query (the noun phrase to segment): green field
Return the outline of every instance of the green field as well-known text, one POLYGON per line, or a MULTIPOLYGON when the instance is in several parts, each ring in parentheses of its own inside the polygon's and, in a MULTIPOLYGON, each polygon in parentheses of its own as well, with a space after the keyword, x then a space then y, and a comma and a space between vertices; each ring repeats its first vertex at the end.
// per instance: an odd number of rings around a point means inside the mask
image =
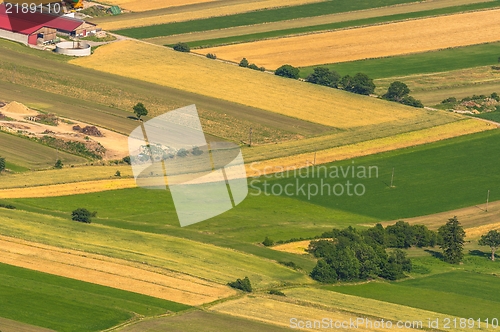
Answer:
POLYGON ((8 163, 6 167, 16 172, 23 171, 27 169, 43 169, 53 167, 57 159, 61 159, 64 164, 81 164, 89 161, 82 157, 63 152, 41 144, 10 134, 0 132, 0 156, 4 157, 8 163))
POLYGON ((472 272, 455 271, 396 283, 371 282, 366 284, 351 286, 330 286, 325 289, 337 292, 369 298, 383 301, 465 318, 471 318, 484 320, 489 318, 490 322, 492 318, 498 318, 498 313, 500 309, 500 301, 497 295, 500 291, 500 287, 498 283, 498 277, 490 275, 484 275, 472 272))
MULTIPOLYGON (((350 165, 377 166, 379 170, 379 178, 350 180, 354 183, 362 183, 366 188, 365 196, 313 196, 310 201, 303 194, 296 197, 258 195, 256 190, 252 189, 247 199, 235 208, 217 217, 186 228, 179 228, 172 201, 169 192, 160 192, 141 189, 131 189, 65 197, 8 200, 20 209, 58 216, 67 216, 72 209, 82 206, 98 211, 98 217, 95 222, 114 227, 183 237, 249 252, 268 258, 283 259, 294 255, 277 254, 271 250, 253 245, 268 236, 276 240, 286 240, 293 237, 307 237, 317 235, 330 228, 425 215, 485 203, 487 189, 491 190, 490 201, 499 200, 500 196, 494 189, 500 175, 490 171, 498 166, 500 131, 491 131, 461 137, 425 145, 332 164, 346 167, 350 165), (395 170, 394 188, 389 188, 393 166, 395 170), (286 255, 281 258, 275 255, 286 255)), ((270 185, 279 184, 283 186, 298 180, 292 177, 288 179, 267 179, 270 185)), ((349 179, 326 179, 330 183, 344 182, 349 179)), ((319 184, 321 179, 315 177, 309 182, 319 184)), ((299 265, 308 263, 302 260, 299 265)))
POLYGON ((474 115, 479 118, 480 118, 497 122, 500 122, 500 112, 496 111, 495 112, 491 112, 479 114, 480 115, 474 115))
POLYGON ((124 332, 141 332, 145 331, 152 332, 197 332, 201 331, 206 332, 234 332, 236 327, 238 332, 252 332, 256 331, 265 332, 282 332, 289 331, 289 329, 240 318, 212 312, 197 311, 193 311, 184 314, 171 317, 165 317, 141 322, 118 330, 124 332))
MULTIPOLYGON (((213 47, 221 45, 248 42, 264 39, 283 37, 298 34, 326 31, 385 23, 404 20, 422 18, 432 16, 451 14, 475 10, 494 8, 499 6, 499 1, 489 2, 456 6, 430 10, 406 13, 354 20, 327 24, 309 26, 249 34, 205 40, 191 41, 187 43, 191 48, 198 48, 213 47)), ((305 68, 300 77, 305 77, 312 72, 312 68, 305 68)), ((165 46, 174 46, 172 44, 165 46)))
POLYGON ((348 2, 340 0, 330 0, 328 1, 297 6, 279 8, 225 16, 190 21, 156 25, 145 27, 140 27, 113 31, 118 34, 140 39, 172 35, 191 32, 211 30, 273 22, 338 13, 374 8, 405 3, 416 2, 416 0, 380 0, 348 2))
POLYGON ((138 294, 74 280, 3 264, 0 264, 0 277, 2 281, 0 285, 0 316, 6 318, 59 331, 90 331, 101 331, 133 318, 138 315, 148 317, 155 316, 171 312, 178 312, 190 308, 189 306, 138 294))
MULTIPOLYGON (((490 43, 449 49, 430 52, 398 56, 372 59, 326 65, 322 65, 336 71, 342 75, 353 75, 359 72, 365 73, 373 79, 382 78, 439 72, 444 72, 453 70, 471 68, 480 66, 493 65, 498 64, 498 55, 500 51, 500 43, 490 43)), ((313 71, 314 66, 301 68, 300 75, 305 78, 313 71)))

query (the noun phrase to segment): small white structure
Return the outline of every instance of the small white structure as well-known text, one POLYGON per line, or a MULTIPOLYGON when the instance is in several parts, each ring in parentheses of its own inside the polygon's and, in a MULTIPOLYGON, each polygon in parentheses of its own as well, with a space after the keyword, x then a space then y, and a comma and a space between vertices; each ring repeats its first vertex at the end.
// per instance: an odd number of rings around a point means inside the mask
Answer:
POLYGON ((61 42, 56 44, 56 47, 55 52, 61 54, 67 55, 70 56, 90 56, 91 54, 91 47, 87 42, 81 41, 67 41, 65 42, 61 42))

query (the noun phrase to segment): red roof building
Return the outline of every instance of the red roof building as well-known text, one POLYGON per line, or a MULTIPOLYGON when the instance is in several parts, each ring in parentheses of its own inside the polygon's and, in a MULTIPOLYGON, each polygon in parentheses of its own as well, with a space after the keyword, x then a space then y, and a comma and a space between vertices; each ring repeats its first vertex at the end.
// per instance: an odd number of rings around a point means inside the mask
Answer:
POLYGON ((38 36, 43 35, 44 40, 54 39, 56 31, 64 33, 68 35, 77 35, 85 37, 87 34, 89 25, 95 27, 95 25, 77 19, 61 16, 56 16, 38 12, 36 13, 17 13, 15 7, 8 10, 3 2, 0 6, 0 38, 3 38, 20 42, 26 44, 36 45, 38 36), (82 29, 84 27, 87 29, 82 29))

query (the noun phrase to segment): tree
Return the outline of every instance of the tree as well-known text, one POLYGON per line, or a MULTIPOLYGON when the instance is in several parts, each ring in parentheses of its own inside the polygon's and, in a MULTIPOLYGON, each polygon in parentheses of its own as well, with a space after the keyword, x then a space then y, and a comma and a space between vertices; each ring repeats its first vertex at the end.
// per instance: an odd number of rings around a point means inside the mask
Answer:
POLYGON ((298 79, 299 77, 299 69, 290 65, 287 64, 280 67, 275 71, 275 75, 294 79, 298 79))
POLYGON ((89 223, 91 223, 91 217, 96 215, 84 208, 78 208, 72 212, 72 220, 80 222, 89 223))
POLYGON ((398 81, 395 81, 390 84, 387 93, 382 96, 385 99, 393 101, 401 102, 403 98, 403 97, 407 96, 410 92, 410 90, 406 84, 402 82, 398 81))
POLYGON ((217 58, 216 54, 211 53, 207 53, 206 56, 207 58, 212 59, 217 59, 217 58))
POLYGON ((238 279, 234 282, 232 282, 228 283, 229 286, 233 288, 242 290, 246 292, 252 292, 252 288, 251 283, 248 277, 243 278, 245 279, 238 279))
POLYGON ((173 48, 175 51, 184 52, 190 52, 190 48, 188 44, 179 42, 180 43, 175 44, 173 48))
POLYGON ((496 230, 491 230, 486 234, 481 236, 480 240, 478 242, 479 245, 484 246, 489 246, 491 249, 491 260, 495 262, 495 253, 496 249, 500 246, 500 233, 496 230))
POLYGON ((239 66, 241 67, 245 67, 245 68, 249 66, 249 63, 247 59, 245 58, 244 58, 240 61, 239 66))
POLYGON ((1 157, 0 158, 0 172, 4 171, 6 167, 6 165, 5 158, 1 157))
POLYGON ((357 73, 352 79, 349 75, 344 76, 342 80, 342 85, 344 90, 355 93, 364 95, 368 95, 373 93, 375 89, 375 84, 373 83, 373 79, 369 78, 366 74, 361 73, 357 73))
POLYGON ((309 75, 306 79, 306 81, 312 83, 330 87, 337 88, 341 77, 336 71, 330 71, 329 68, 323 67, 314 67, 314 72, 309 75))
POLYGON ((406 258, 406 253, 400 249, 395 249, 390 255, 388 259, 387 263, 383 272, 383 277, 390 280, 396 280, 405 277, 404 272, 410 272, 412 267, 410 259, 406 258))
POLYGON ((424 107, 423 103, 419 100, 418 100, 411 96, 406 96, 402 98, 401 103, 405 105, 419 108, 423 108, 424 107))
POLYGON ((311 278, 320 282, 327 283, 334 283, 337 281, 338 277, 335 271, 325 260, 322 259, 318 260, 317 265, 315 266, 310 274, 311 278))
POLYGON ((414 242, 413 231, 411 226, 406 222, 402 221, 398 221, 396 224, 392 225, 386 227, 386 230, 388 238, 388 246, 395 248, 409 248, 414 242))
POLYGON ((140 120, 141 116, 145 116, 148 114, 148 110, 146 108, 143 104, 144 103, 138 102, 133 108, 133 110, 139 120, 140 120))
POLYGON ((447 223, 438 229, 438 234, 442 237, 441 244, 441 248, 443 251, 444 260, 449 263, 453 264, 457 264, 462 261, 463 255, 463 248, 464 244, 465 232, 462 227, 456 216, 450 219, 449 219, 447 223))
POLYGON ((61 169, 63 168, 63 164, 61 160, 59 159, 58 159, 55 164, 54 167, 57 169, 61 169))

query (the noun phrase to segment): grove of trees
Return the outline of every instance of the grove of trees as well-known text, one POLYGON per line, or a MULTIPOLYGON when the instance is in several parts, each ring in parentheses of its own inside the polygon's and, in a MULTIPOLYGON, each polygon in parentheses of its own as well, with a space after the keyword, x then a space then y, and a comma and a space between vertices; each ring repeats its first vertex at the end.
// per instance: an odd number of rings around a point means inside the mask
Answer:
POLYGON ((251 283, 248 277, 243 278, 245 279, 239 279, 239 277, 236 281, 228 283, 229 286, 233 288, 241 290, 247 292, 252 292, 253 289, 252 288, 251 283))
POLYGON ((409 87, 405 83, 398 81, 393 81, 390 85, 386 94, 381 97, 387 100, 393 101, 410 106, 422 108, 423 104, 418 100, 409 95, 410 91, 409 87))

